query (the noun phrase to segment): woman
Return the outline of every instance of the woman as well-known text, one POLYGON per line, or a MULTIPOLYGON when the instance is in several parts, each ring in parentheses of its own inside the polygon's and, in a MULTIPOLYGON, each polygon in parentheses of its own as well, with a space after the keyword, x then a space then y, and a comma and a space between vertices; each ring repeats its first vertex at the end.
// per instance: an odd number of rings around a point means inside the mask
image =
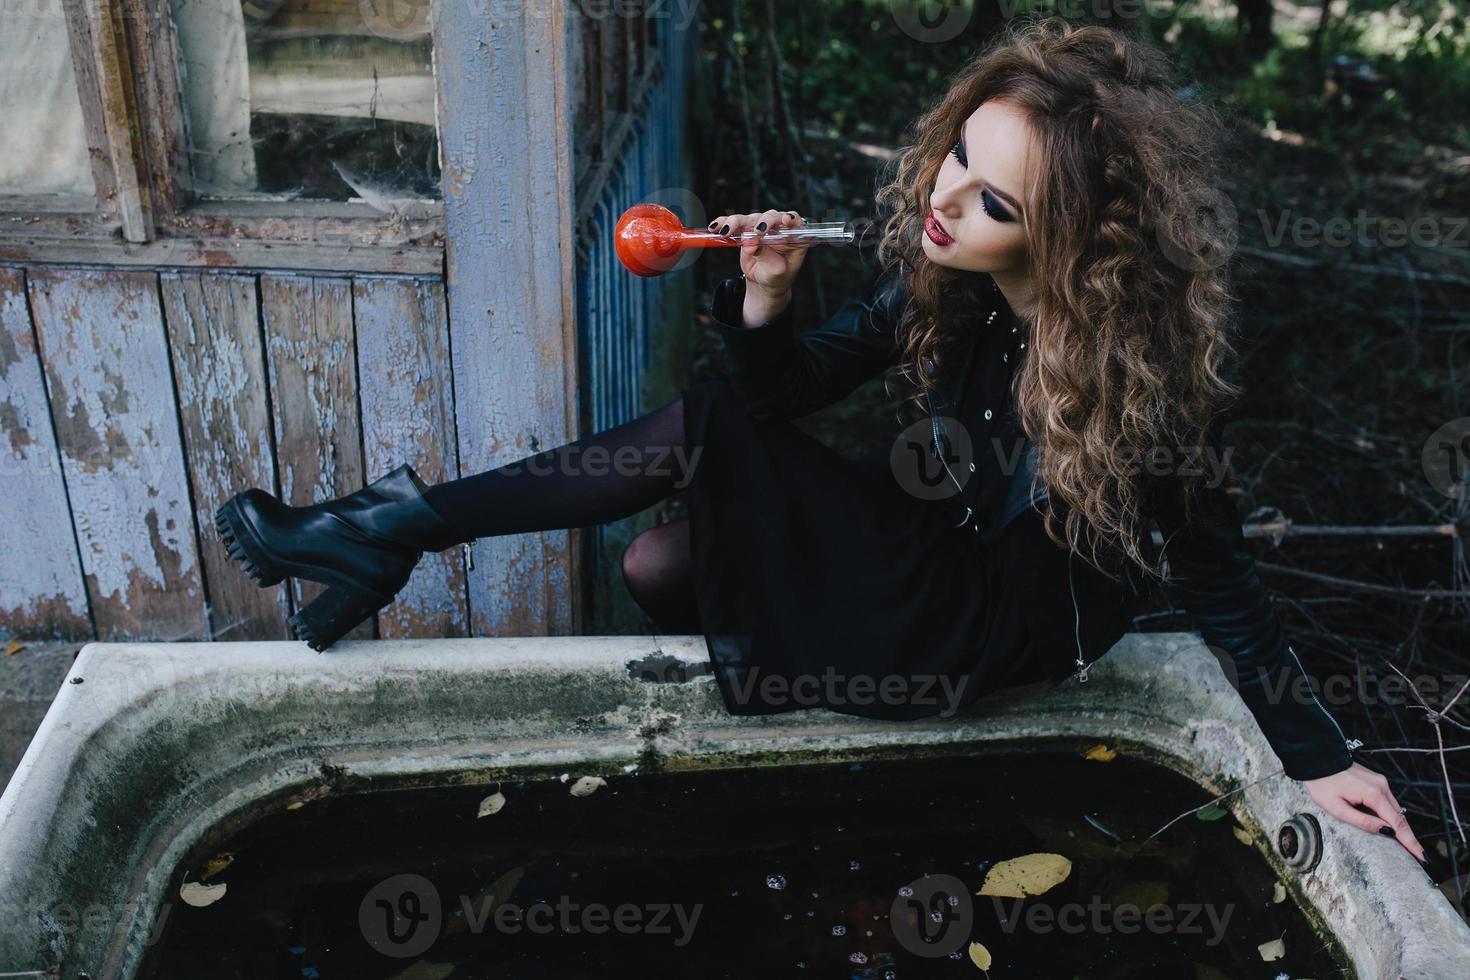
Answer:
MULTIPOLYGON (((1160 52, 1118 33, 1050 19, 1009 29, 969 62, 937 105, 922 115, 878 202, 888 214, 879 251, 885 269, 870 289, 816 328, 795 333, 790 296, 806 249, 751 241, 741 249, 742 276, 721 282, 710 307, 729 351, 730 376, 689 386, 673 401, 628 423, 483 473, 429 487, 406 465, 352 496, 295 509, 254 488, 222 506, 216 521, 232 552, 263 587, 294 574, 332 586, 292 619, 294 631, 319 651, 395 596, 422 553, 484 536, 590 525, 634 514, 676 491, 688 491, 689 518, 642 533, 624 553, 623 571, 632 595, 662 629, 703 631, 722 697, 733 714, 762 714, 814 706, 875 717, 902 718, 951 712, 989 691, 1043 679, 1085 681, 1088 666, 1126 631, 1133 602, 1150 578, 1162 580, 1193 616, 1285 766, 1326 812, 1367 831, 1392 834, 1422 862, 1424 854, 1382 776, 1351 760, 1352 743, 1311 691, 1255 573, 1234 506, 1220 484, 1222 411, 1236 391, 1225 379, 1232 298, 1217 242, 1182 223, 1213 193, 1218 120, 1207 107, 1183 99, 1160 52), (891 367, 908 380, 924 420, 902 433, 888 461, 845 459, 789 424, 891 367), (1152 524, 1164 532, 1162 552, 1152 549, 1152 524)), ((731 235, 801 225, 797 212, 771 210, 718 217, 710 226, 731 235)))

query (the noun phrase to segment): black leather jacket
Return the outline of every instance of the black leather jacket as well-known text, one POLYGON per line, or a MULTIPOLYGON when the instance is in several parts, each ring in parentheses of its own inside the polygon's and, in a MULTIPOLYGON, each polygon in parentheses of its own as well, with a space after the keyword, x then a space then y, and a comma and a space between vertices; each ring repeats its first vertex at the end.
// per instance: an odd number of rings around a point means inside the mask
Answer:
MULTIPOLYGON (((1348 768, 1352 750, 1363 743, 1348 738, 1319 699, 1282 630, 1269 597, 1257 577, 1253 557, 1245 542, 1238 513, 1223 484, 1203 492, 1195 513, 1187 517, 1178 481, 1165 477, 1148 479, 1152 512, 1164 538, 1169 590, 1196 624, 1282 762, 1287 776, 1299 780, 1319 778, 1348 768)), ((743 327, 744 278, 731 276, 717 285, 710 310, 727 347, 730 381, 752 417, 760 421, 798 419, 838 400, 900 359, 894 331, 910 294, 906 280, 895 267, 878 276, 862 297, 849 301, 823 323, 797 332, 793 304, 770 322, 750 328, 743 327)), ((956 505, 975 529, 997 532, 1030 506, 1034 453, 1029 444, 1006 492, 986 495, 994 512, 976 514, 978 480, 965 480, 956 505)), ((973 345, 964 370, 951 373, 929 405, 936 438, 951 418, 970 426, 977 399, 965 397, 972 378, 973 345)), ((1217 425, 1209 439, 1219 458, 1221 425, 1217 425)), ((1087 680, 1080 641, 1076 677, 1087 680)))

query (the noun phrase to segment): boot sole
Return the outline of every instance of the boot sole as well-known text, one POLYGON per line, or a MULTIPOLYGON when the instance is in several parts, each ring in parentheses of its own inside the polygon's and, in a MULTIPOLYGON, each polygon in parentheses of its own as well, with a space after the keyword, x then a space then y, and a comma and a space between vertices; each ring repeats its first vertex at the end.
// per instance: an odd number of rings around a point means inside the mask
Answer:
MULTIPOLYGON (((242 494, 237 494, 216 510, 216 525, 231 557, 239 560, 249 576, 261 587, 273 586, 289 576, 306 579, 321 584, 367 595, 378 595, 375 591, 332 566, 323 566, 277 558, 256 533, 241 504, 242 494)), ((393 600, 389 595, 384 602, 393 600)))
POLYGON ((269 557, 268 552, 255 536, 239 507, 239 493, 216 510, 215 525, 230 558, 239 561, 249 577, 260 587, 269 587, 280 583, 286 576, 279 564, 269 557))
POLYGON ((288 622, 294 638, 305 641, 312 649, 320 652, 333 645, 339 638, 388 604, 377 597, 360 591, 336 587, 330 587, 291 616, 288 622))

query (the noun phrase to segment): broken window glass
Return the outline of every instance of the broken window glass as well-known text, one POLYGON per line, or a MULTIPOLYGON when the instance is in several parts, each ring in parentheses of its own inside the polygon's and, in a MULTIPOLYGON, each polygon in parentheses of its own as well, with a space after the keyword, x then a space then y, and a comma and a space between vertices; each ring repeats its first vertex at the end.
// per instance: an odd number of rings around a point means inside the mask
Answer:
POLYGON ((193 191, 200 199, 363 200, 384 211, 393 211, 411 202, 440 199, 438 145, 434 108, 430 0, 170 0, 177 37, 193 191))
POLYGON ((59 199, 75 196, 86 199, 85 206, 91 208, 95 188, 62 0, 32 0, 6 12, 4 26, 0 30, 0 139, 0 195, 55 195, 59 199))

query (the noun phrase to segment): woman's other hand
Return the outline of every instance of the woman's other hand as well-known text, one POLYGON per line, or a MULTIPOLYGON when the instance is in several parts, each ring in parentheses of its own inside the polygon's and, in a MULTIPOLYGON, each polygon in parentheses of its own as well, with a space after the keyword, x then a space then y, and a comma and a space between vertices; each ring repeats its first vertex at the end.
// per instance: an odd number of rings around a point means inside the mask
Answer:
POLYGON ((1424 849, 1416 838, 1390 789, 1390 784, 1383 775, 1354 762, 1348 769, 1328 776, 1302 782, 1311 798, 1328 813, 1347 823, 1372 833, 1381 833, 1384 827, 1391 828, 1396 839, 1421 862, 1425 861, 1424 849), (1355 803, 1369 808, 1373 813, 1366 813, 1356 808, 1355 803))
POLYGON ((734 237, 747 230, 755 230, 756 236, 741 245, 740 264, 748 292, 753 287, 763 291, 771 297, 784 297, 789 294, 810 246, 806 244, 763 243, 764 235, 782 228, 797 228, 806 224, 806 220, 794 211, 767 210, 763 212, 720 216, 710 223, 709 230, 734 237))

